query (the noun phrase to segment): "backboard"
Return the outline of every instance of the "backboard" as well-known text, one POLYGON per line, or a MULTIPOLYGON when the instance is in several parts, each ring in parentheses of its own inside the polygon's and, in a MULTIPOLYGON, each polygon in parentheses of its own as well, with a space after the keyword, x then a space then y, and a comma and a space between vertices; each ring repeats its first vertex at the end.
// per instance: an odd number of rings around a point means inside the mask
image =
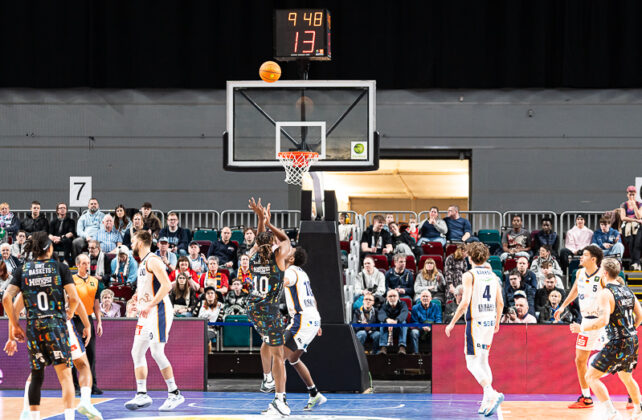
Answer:
POLYGON ((280 152, 291 151, 310 151, 319 153, 319 160, 310 170, 315 171, 364 171, 377 169, 379 152, 375 113, 376 103, 376 81, 322 81, 296 80, 271 83, 260 81, 227 81, 227 131, 224 135, 224 169, 240 171, 259 171, 284 170, 276 155, 280 152))

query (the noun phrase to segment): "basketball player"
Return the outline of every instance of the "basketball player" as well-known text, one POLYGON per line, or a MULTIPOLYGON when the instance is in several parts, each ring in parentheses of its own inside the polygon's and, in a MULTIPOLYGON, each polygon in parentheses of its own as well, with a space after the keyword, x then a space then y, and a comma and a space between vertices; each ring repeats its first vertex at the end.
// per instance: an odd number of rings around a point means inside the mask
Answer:
POLYGON ((472 268, 461 277, 464 288, 463 297, 451 321, 444 331, 449 338, 450 333, 461 316, 466 313, 465 351, 467 368, 483 388, 483 398, 478 413, 487 416, 492 415, 504 400, 504 395, 498 392, 492 388, 492 372, 489 365, 489 353, 494 335, 500 328, 500 319, 504 305, 499 280, 486 263, 489 255, 488 247, 479 241, 466 245, 468 257, 472 264, 472 268))
POLYGON ((566 307, 579 297, 579 304, 582 317, 582 327, 577 337, 575 363, 581 390, 581 394, 576 401, 568 406, 572 409, 589 408, 593 406, 593 402, 591 398, 589 385, 586 379, 587 365, 591 351, 600 351, 607 340, 604 329, 595 329, 588 331, 584 328, 585 324, 596 318, 600 308, 596 304, 598 294, 604 288, 600 278, 600 267, 603 257, 602 249, 595 245, 589 245, 583 249, 580 259, 580 268, 577 272, 576 278, 572 287, 564 302, 555 313, 555 320, 559 320, 566 307))
POLYGON ((168 294, 171 288, 165 265, 160 257, 150 252, 152 237, 148 231, 139 231, 134 236, 132 243, 133 252, 141 258, 137 280, 137 301, 140 312, 131 353, 134 365, 137 388, 137 394, 133 399, 125 403, 125 407, 130 410, 135 410, 152 405, 152 400, 147 393, 146 382, 148 371, 146 360, 146 351, 151 348, 151 353, 168 387, 168 397, 158 411, 171 411, 184 402, 184 398, 181 394, 175 382, 171 363, 166 357, 164 349, 167 342, 173 319, 173 308, 168 294))
POLYGON ((70 313, 74 313, 80 301, 68 267, 51 258, 53 253, 53 243, 49 240, 47 232, 33 232, 25 244, 25 253, 33 256, 34 260, 26 262, 14 270, 12 279, 3 296, 3 304, 10 323, 9 329, 10 339, 22 342, 26 339, 30 355, 31 369, 31 380, 28 393, 31 419, 40 419, 39 407, 45 366, 53 365, 61 385, 65 420, 73 420, 75 415, 73 406, 74 398, 74 389, 71 373, 71 352, 66 324, 67 318, 64 293, 68 295, 70 313), (24 304, 27 309, 27 334, 23 331, 18 322, 13 301, 15 297, 21 290, 24 304))
POLYGON ((620 264, 616 259, 606 258, 602 264, 602 282, 605 288, 598 292, 596 300, 598 307, 603 309, 597 318, 589 320, 581 326, 576 323, 571 324, 571 332, 578 333, 585 331, 598 331, 606 327, 608 342, 593 360, 586 376, 587 381, 598 399, 598 403, 606 413, 606 418, 611 419, 621 418, 609 397, 608 389, 599 379, 609 373, 617 373, 619 378, 626 387, 629 394, 633 400, 634 408, 632 419, 642 419, 642 408, 640 404, 640 389, 632 374, 638 360, 638 339, 636 329, 642 322, 642 308, 638 300, 632 292, 624 283, 619 276, 621 268, 620 264))

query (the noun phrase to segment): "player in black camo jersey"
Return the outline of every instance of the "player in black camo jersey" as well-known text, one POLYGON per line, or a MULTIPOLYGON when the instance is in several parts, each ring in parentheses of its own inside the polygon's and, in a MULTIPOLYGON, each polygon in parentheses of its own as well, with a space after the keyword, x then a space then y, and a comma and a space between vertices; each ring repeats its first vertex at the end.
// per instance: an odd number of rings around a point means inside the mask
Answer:
POLYGON ((33 260, 26 262, 15 270, 12 279, 3 296, 3 305, 10 322, 9 329, 11 338, 23 343, 26 338, 30 356, 31 372, 31 383, 29 389, 29 402, 31 411, 36 412, 32 418, 39 418, 40 391, 44 378, 44 367, 53 364, 62 387, 65 420, 74 418, 74 389, 71 373, 71 353, 66 323, 69 314, 73 314, 80 301, 68 267, 52 259, 53 245, 45 232, 34 232, 26 242, 25 251, 26 255, 32 254, 33 260), (14 310, 14 297, 21 291, 27 314, 27 334, 20 326, 14 310), (67 293, 69 306, 65 312, 65 292, 67 293))
MULTIPOLYGON (((634 405, 634 412, 631 419, 642 419, 642 408, 640 404, 640 389, 632 374, 638 360, 638 339, 636 329, 642 322, 642 308, 638 300, 619 276, 621 268, 620 264, 616 259, 608 258, 602 261, 604 289, 597 294, 597 306, 601 311, 599 317, 585 325, 584 330, 594 330, 606 326, 609 341, 599 353, 594 358, 585 378, 598 399, 600 407, 604 413, 604 418, 613 419, 621 418, 619 413, 614 407, 606 387, 599 379, 610 373, 617 374, 619 378, 626 387, 634 405)), ((573 328, 579 329, 579 324, 573 324, 573 328)))

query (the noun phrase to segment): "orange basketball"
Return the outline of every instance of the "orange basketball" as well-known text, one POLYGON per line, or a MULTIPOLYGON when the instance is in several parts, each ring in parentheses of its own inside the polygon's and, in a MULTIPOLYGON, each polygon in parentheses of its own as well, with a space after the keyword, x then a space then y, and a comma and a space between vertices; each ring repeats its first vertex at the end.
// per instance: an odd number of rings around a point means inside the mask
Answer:
POLYGON ((281 69, 279 65, 275 62, 271 61, 265 61, 261 66, 259 72, 260 76, 263 81, 271 83, 279 80, 281 73, 281 69))

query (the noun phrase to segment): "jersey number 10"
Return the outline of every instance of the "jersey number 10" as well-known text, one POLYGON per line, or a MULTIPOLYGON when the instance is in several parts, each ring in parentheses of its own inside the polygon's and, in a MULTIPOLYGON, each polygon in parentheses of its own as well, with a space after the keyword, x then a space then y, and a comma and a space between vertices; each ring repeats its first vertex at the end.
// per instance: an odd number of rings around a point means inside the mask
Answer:
POLYGON ((265 295, 268 293, 269 287, 269 278, 266 276, 262 276, 257 280, 255 277, 253 280, 253 285, 255 290, 259 291, 260 294, 265 295))

